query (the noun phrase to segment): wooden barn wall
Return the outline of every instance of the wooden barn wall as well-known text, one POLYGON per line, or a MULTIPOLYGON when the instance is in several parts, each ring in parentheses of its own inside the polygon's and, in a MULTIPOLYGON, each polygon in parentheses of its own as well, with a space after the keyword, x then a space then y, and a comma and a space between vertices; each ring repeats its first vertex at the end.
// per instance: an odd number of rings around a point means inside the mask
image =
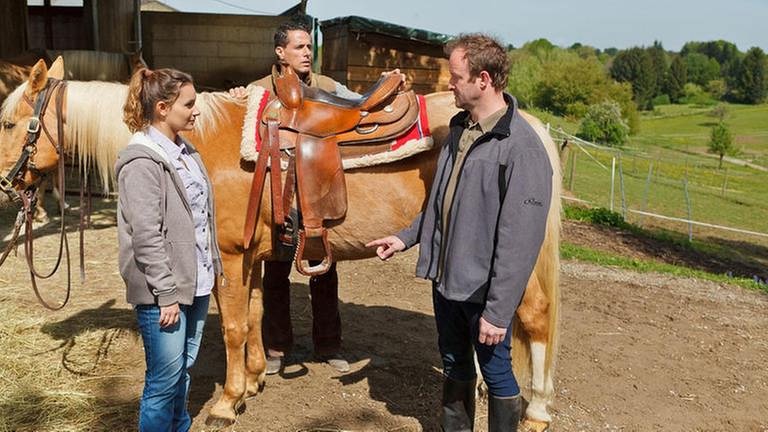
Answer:
POLYGON ((350 89, 358 92, 365 91, 378 80, 382 72, 398 68, 407 75, 408 82, 415 91, 422 94, 447 90, 449 77, 447 59, 444 58, 442 46, 403 39, 376 33, 364 33, 350 32, 344 24, 323 29, 323 58, 322 67, 323 73, 346 84, 350 89))
POLYGON ((134 8, 135 4, 133 0, 112 0, 108 3, 91 0, 84 0, 83 7, 62 7, 54 6, 47 8, 40 6, 29 6, 28 11, 29 40, 28 47, 32 49, 71 50, 92 50, 122 53, 134 52, 135 48, 134 25, 134 8))
POLYGON ((134 34, 135 4, 134 0, 111 0, 107 2, 95 0, 84 0, 84 5, 88 27, 98 32, 94 40, 93 50, 112 52, 134 52, 136 48, 134 34), (92 20, 94 9, 95 13, 95 27, 92 20), (96 7, 92 7, 95 1, 96 7))
POLYGON ((28 32, 30 49, 75 50, 85 50, 92 49, 92 35, 84 7, 51 7, 47 10, 41 6, 29 6, 29 25, 28 32))
POLYGON ((173 67, 192 74, 199 88, 207 89, 227 89, 236 85, 244 85, 269 73, 274 60, 273 35, 277 27, 287 19, 283 16, 258 16, 149 12, 142 12, 143 54, 151 68, 173 67))
POLYGON ((28 46, 27 37, 27 9, 26 0, 7 0, 3 2, 4 6, 4 12, 0 13, 0 58, 4 58, 16 56, 26 50, 28 46))

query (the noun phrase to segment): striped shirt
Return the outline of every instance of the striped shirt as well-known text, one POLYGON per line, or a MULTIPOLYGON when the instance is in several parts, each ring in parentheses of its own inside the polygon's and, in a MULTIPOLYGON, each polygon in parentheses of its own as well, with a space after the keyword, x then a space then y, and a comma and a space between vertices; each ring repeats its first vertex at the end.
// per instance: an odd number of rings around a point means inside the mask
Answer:
POLYGON ((196 296, 205 296, 211 293, 214 282, 214 274, 210 244, 210 228, 208 222, 209 217, 207 180, 199 166, 190 155, 179 137, 173 142, 161 132, 150 125, 147 133, 150 138, 164 149, 182 181, 186 191, 187 200, 190 206, 195 228, 195 238, 197 257, 197 277, 196 296))

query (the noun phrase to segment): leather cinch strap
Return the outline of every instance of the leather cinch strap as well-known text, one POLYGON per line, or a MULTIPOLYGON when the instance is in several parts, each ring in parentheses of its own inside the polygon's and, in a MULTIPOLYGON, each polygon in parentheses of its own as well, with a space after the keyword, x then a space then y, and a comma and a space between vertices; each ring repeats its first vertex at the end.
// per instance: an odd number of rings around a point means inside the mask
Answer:
POLYGON ((268 161, 269 163, 274 221, 279 226, 283 225, 285 218, 282 207, 281 188, 280 155, 279 130, 279 121, 271 119, 267 121, 268 139, 263 142, 256 163, 246 214, 243 241, 243 248, 248 249, 254 236, 261 203, 268 161))

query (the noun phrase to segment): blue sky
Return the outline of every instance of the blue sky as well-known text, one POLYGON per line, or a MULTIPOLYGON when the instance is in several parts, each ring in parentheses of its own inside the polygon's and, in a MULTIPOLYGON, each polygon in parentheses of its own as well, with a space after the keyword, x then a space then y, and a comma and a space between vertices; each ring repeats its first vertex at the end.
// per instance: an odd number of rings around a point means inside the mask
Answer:
MULTIPOLYGON (((531 0, 527 1, 507 0, 378 0, 308 0, 308 13, 322 20, 342 16, 357 15, 417 28, 450 34, 477 31, 488 32, 500 38, 503 42, 519 46, 527 41, 544 37, 558 45, 567 46, 579 42, 600 48, 651 45, 654 40, 661 40, 665 48, 678 51, 686 41, 695 40, 701 41, 723 39, 734 42, 742 52, 756 45, 768 52, 768 0, 652 0, 636 1, 614 0, 531 0)), ((299 0, 162 0, 168 4, 185 12, 250 13, 275 14, 295 5, 299 0)))

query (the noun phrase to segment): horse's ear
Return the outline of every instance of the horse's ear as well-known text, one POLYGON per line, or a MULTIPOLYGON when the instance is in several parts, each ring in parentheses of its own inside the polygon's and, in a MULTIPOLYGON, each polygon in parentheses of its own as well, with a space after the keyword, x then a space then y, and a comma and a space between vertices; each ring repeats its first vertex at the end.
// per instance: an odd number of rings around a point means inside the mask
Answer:
POLYGON ((64 77, 64 62, 62 56, 58 56, 51 66, 48 70, 48 77, 57 79, 62 80, 64 77))
POLYGON ((44 60, 40 59, 33 67, 30 73, 27 86, 24 93, 30 96, 35 95, 47 86, 48 70, 44 60))

